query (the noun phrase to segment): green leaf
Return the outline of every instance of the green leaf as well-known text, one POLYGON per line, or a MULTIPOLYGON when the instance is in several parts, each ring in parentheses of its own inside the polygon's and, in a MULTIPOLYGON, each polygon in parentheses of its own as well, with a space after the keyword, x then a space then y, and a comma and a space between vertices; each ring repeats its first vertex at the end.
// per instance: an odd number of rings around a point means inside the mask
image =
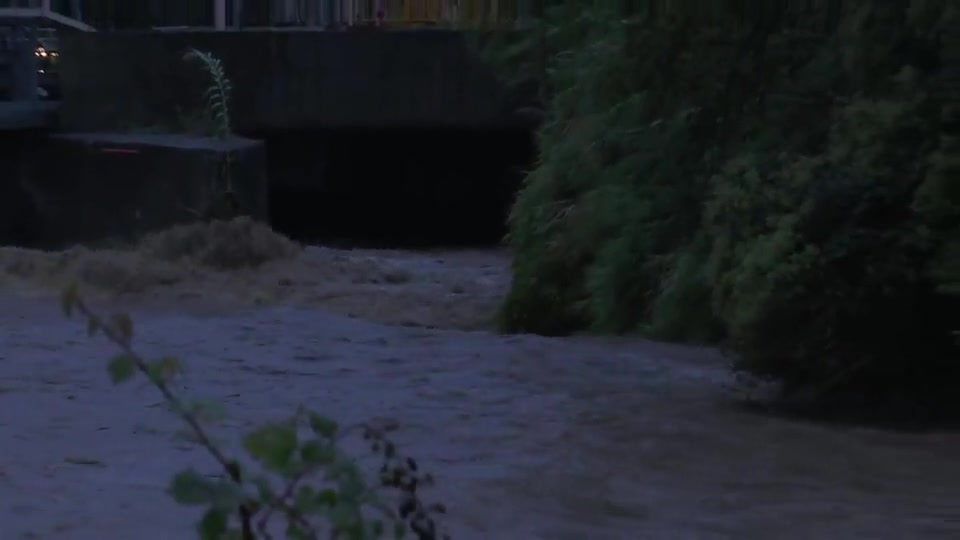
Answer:
POLYGON ((320 436, 328 438, 333 438, 336 434, 338 430, 338 424, 333 420, 315 413, 309 413, 309 424, 314 433, 320 436))
POLYGON ((330 478, 336 482, 338 490, 338 496, 340 500, 360 501, 368 495, 369 491, 365 482, 362 474, 353 460, 345 460, 329 468, 328 473, 332 473, 330 478))
POLYGON ((251 456, 263 464, 267 469, 283 473, 288 472, 290 462, 298 446, 297 433, 294 425, 288 422, 274 422, 262 426, 246 436, 243 442, 244 447, 251 456))
POLYGON ((261 500, 265 502, 272 502, 276 497, 274 490, 267 478, 263 477, 255 477, 252 481, 261 500))
POLYGON ((226 413, 222 404, 216 401, 208 399, 199 399, 191 401, 187 405, 187 412, 202 422, 218 422, 226 417, 226 413))
POLYGON ((228 511, 218 508, 211 508, 206 511, 201 519, 197 524, 196 528, 198 535, 201 540, 222 540, 226 534, 229 515, 228 511))
POLYGON ((308 441, 301 446, 300 451, 300 455, 301 459, 306 465, 314 467, 321 467, 333 463, 337 456, 337 452, 332 446, 316 441, 308 441))
POLYGON ((170 356, 148 363, 148 376, 153 383, 166 383, 177 375, 182 374, 183 370, 181 359, 170 356))
POLYGON ((109 375, 113 384, 119 384, 129 380, 133 377, 136 372, 136 364, 134 359, 130 355, 124 354, 118 354, 111 358, 107 367, 109 375))
POLYGON ((339 499, 338 494, 334 489, 327 488, 322 490, 317 493, 315 499, 316 503, 322 506, 329 507, 331 508, 337 505, 339 499))
POLYGON ((228 478, 211 479, 192 470, 188 470, 177 474, 173 479, 169 491, 177 503, 184 505, 207 505, 230 512, 237 508, 246 501, 247 497, 240 485, 228 478))
POLYGON ((172 479, 168 492, 178 504, 187 506, 208 505, 214 502, 217 489, 217 482, 204 476, 192 469, 188 469, 177 473, 172 479))
POLYGON ((298 522, 294 520, 290 520, 285 531, 285 535, 288 540, 312 540, 316 537, 306 528, 298 522))
POLYGON ((367 525, 362 521, 358 521, 344 527, 346 538, 352 540, 369 540, 369 536, 367 533, 367 525))
POLYGON ((361 540, 365 537, 365 523, 358 507, 348 504, 341 504, 331 509, 328 515, 332 531, 337 532, 337 537, 361 540))
POLYGON ((293 502, 293 506, 300 514, 308 514, 312 513, 315 507, 315 490, 310 486, 300 486, 296 491, 293 502))

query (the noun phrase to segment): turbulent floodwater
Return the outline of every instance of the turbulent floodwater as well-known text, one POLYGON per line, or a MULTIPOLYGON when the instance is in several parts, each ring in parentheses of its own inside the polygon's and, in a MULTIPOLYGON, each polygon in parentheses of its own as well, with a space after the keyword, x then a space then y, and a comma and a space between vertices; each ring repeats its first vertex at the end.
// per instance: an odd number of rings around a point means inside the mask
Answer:
POLYGON ((138 328, 138 348, 147 355, 181 354, 190 369, 178 388, 189 395, 220 399, 233 414, 215 427, 224 440, 234 441, 255 423, 284 416, 302 403, 347 423, 386 418, 400 423, 398 442, 438 478, 427 499, 444 501, 451 511, 443 522, 456 539, 960 538, 960 434, 910 434, 822 426, 742 413, 729 404, 727 364, 713 351, 630 339, 564 338, 496 335, 484 330, 509 282, 507 254, 492 251, 416 253, 299 248, 247 225, 228 230, 234 250, 223 254, 216 239, 192 229, 153 239, 136 250, 49 253, 0 249, 0 508, 4 538, 163 540, 191 537, 195 510, 176 507, 163 492, 171 473, 189 465, 216 473, 206 454, 180 437, 180 424, 159 405, 159 396, 147 385, 110 386, 103 367, 113 349, 100 339, 87 339, 82 323, 63 319, 52 291, 70 281, 79 281, 100 308, 131 310, 138 328), (257 269, 236 269, 247 259, 264 263, 257 269))

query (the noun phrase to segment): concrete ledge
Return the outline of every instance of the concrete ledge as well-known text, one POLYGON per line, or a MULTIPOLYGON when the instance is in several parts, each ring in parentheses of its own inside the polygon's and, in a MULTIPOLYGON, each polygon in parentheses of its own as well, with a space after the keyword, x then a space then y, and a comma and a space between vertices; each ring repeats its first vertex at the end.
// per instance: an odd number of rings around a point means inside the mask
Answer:
POLYGON ((57 114, 60 104, 52 101, 8 101, 0 103, 0 130, 16 130, 54 127, 57 123, 57 114))
POLYGON ((181 58, 190 47, 209 51, 221 59, 235 89, 232 108, 235 130, 244 133, 298 129, 402 127, 485 127, 510 125, 516 122, 505 102, 505 91, 490 68, 470 48, 463 33, 443 30, 292 31, 222 31, 75 33, 62 36, 60 43, 61 57, 60 78, 64 97, 61 120, 66 130, 121 130, 133 127, 172 126, 180 117, 201 111, 200 97, 209 80, 197 65, 186 64, 181 58))
POLYGON ((49 247, 78 243, 94 243, 106 240, 134 240, 148 232, 199 219, 193 210, 202 212, 222 196, 221 165, 226 153, 231 152, 232 183, 244 213, 261 220, 267 220, 268 194, 265 153, 261 142, 240 138, 225 140, 177 135, 109 133, 76 133, 51 136, 33 148, 20 184, 33 204, 38 223, 40 244, 49 247))

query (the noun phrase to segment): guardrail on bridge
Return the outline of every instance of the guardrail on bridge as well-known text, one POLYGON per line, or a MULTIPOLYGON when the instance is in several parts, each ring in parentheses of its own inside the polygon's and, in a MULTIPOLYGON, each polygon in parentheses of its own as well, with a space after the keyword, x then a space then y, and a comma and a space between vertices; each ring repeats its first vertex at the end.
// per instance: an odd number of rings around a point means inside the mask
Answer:
MULTIPOLYGON (((391 27, 415 25, 472 26, 515 23, 531 17, 540 12, 542 2, 530 0, 273 0, 270 24, 282 24, 294 26, 332 26, 379 25, 391 27)), ((228 14, 233 22, 239 20, 232 15, 250 1, 238 0, 215 0, 215 13, 223 12, 221 27, 226 29, 228 14)))
POLYGON ((92 31, 96 29, 92 26, 82 21, 81 0, 66 0, 62 1, 48 0, 0 0, 0 19, 10 20, 31 21, 35 25, 53 24, 84 31, 92 31))
POLYGON ((330 29, 347 27, 380 25, 394 27, 426 25, 437 26, 469 26, 512 23, 531 16, 542 9, 542 0, 150 0, 52 0, 75 6, 76 18, 102 30, 186 27, 226 30, 255 27, 259 29, 271 27, 326 28, 330 29))

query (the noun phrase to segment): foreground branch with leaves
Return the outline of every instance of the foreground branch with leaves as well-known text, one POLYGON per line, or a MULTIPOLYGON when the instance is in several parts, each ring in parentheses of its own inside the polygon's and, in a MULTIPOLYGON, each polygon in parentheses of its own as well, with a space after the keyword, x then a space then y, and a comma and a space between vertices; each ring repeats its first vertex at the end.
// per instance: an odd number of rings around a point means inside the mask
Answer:
POLYGON ((149 361, 133 349, 134 325, 128 314, 116 314, 104 319, 90 308, 75 285, 64 290, 60 303, 67 318, 76 314, 85 319, 90 337, 100 333, 119 348, 119 353, 110 359, 106 368, 114 384, 121 384, 142 373, 160 392, 173 412, 185 422, 195 439, 223 469, 218 479, 189 468, 173 476, 168 491, 179 505, 207 507, 196 528, 200 540, 271 540, 274 517, 285 521, 284 538, 310 540, 322 538, 360 540, 391 537, 427 540, 450 537, 439 533, 434 516, 445 511, 443 505, 423 505, 417 488, 432 483, 431 475, 421 472, 415 460, 401 456, 387 435, 397 426, 360 425, 345 429, 327 417, 301 407, 289 418, 268 423, 245 435, 242 445, 256 467, 250 467, 227 455, 214 441, 202 423, 202 403, 188 402, 173 391, 169 383, 183 372, 181 359, 172 356, 149 361), (339 448, 345 436, 361 435, 381 461, 378 487, 369 487, 355 460, 339 448), (394 505, 386 502, 392 494, 394 505))

